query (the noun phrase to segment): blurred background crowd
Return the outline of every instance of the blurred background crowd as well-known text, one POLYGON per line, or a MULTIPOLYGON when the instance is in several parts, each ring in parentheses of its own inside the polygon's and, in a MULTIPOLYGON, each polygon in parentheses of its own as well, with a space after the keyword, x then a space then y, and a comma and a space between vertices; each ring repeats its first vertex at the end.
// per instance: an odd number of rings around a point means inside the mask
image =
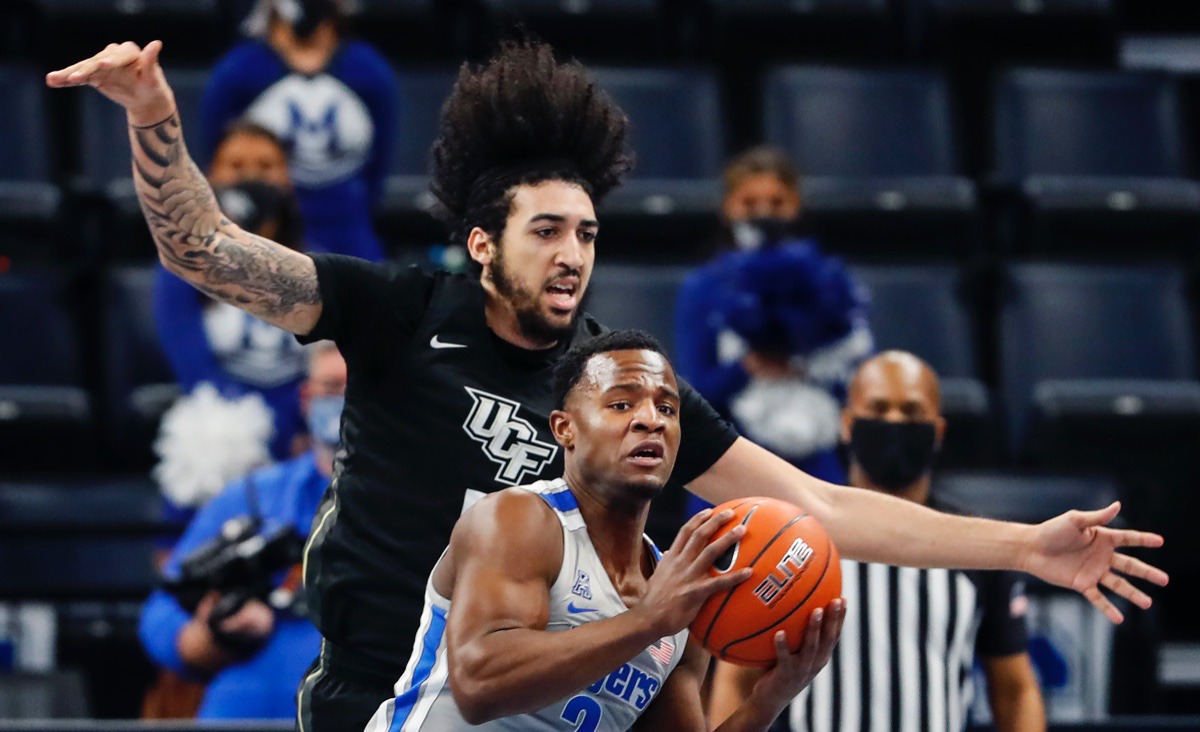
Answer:
MULTIPOLYGON (((48 93, 41 77, 115 41, 160 39, 189 145, 231 220, 292 248, 466 271, 468 261, 431 216, 426 171, 439 110, 462 61, 483 59, 518 26, 585 62, 630 116, 637 166, 629 182, 606 199, 588 310, 607 326, 645 328, 666 343, 680 372, 746 435, 827 481, 847 481, 839 418, 851 373, 873 353, 894 348, 913 352, 939 373, 946 433, 935 461, 934 490, 943 506, 1035 523, 1063 510, 1125 501, 1124 522, 1167 536, 1152 560, 1173 574, 1152 610, 1111 628, 1079 598, 1030 585, 1029 650, 1051 722, 1096 721, 1117 714, 1200 714, 1200 628, 1186 599, 1200 577, 1200 543, 1191 521, 1200 500, 1200 373, 1196 362, 1200 204, 1200 4, 1158 0, 5 0, 0 14, 0 718, 236 716, 241 696, 275 700, 276 710, 240 716, 292 717, 291 693, 317 647, 292 567, 331 469, 346 368, 335 348, 308 347, 230 306, 211 302, 159 266, 133 190, 123 112, 92 91, 48 93)), ((651 522, 661 544, 697 502, 684 496, 664 496, 651 522)))

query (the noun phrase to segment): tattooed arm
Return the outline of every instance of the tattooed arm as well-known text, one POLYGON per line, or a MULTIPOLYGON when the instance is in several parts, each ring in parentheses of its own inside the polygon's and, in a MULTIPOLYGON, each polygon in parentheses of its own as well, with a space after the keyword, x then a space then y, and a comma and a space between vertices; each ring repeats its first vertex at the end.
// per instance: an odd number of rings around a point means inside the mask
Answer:
POLYGON ((133 160, 133 175, 140 203, 164 266, 209 296, 236 306, 272 324, 298 334, 310 333, 320 315, 321 306, 315 266, 308 256, 242 230, 223 215, 206 180, 186 150, 172 92, 157 61, 163 44, 155 40, 143 49, 132 43, 112 44, 94 57, 48 75, 47 84, 53 87, 90 85, 126 109, 133 160))

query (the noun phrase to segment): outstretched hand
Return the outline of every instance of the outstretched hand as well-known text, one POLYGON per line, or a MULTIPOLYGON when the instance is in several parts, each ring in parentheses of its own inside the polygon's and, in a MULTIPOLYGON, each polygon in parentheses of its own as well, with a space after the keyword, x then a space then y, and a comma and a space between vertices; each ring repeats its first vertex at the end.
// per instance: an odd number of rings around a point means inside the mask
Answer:
POLYGON ((1131 583, 1126 577, 1141 579, 1160 586, 1167 585, 1168 574, 1142 561, 1116 551, 1120 547, 1160 547, 1164 539, 1156 534, 1138 531, 1112 529, 1107 526, 1120 512, 1120 502, 1115 502, 1105 508, 1093 511, 1069 511, 1034 527, 1034 538, 1023 563, 1026 571, 1048 582, 1078 591, 1115 623, 1121 623, 1125 617, 1100 590, 1101 586, 1145 609, 1151 607, 1152 599, 1131 583))
POLYGON ((102 51, 87 59, 46 75, 46 84, 53 88, 91 86, 126 109, 130 123, 139 126, 148 126, 162 121, 175 112, 175 100, 158 60, 162 47, 161 41, 155 40, 142 48, 134 43, 110 44, 102 51))

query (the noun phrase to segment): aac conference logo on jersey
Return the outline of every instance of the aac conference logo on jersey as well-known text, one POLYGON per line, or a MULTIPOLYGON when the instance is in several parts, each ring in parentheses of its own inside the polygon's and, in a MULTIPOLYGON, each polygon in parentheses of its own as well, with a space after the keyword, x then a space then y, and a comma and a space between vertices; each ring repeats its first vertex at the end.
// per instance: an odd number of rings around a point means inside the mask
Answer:
POLYGON ((537 433, 530 422, 516 415, 520 408, 520 403, 469 387, 464 387, 473 399, 473 406, 462 427, 471 439, 480 443, 487 458, 500 466, 495 477, 498 482, 512 486, 524 484, 526 474, 537 475, 548 462, 557 454, 558 445, 537 440, 537 433))

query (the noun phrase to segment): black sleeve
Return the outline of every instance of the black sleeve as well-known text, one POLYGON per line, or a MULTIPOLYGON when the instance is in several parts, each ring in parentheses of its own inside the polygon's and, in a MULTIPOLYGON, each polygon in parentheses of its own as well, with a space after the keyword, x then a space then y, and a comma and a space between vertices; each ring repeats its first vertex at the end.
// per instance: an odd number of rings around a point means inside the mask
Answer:
POLYGON ((310 334, 296 337, 304 344, 326 339, 333 340, 348 359, 373 352, 382 343, 401 345, 407 342, 419 324, 431 298, 435 279, 415 266, 402 268, 378 264, 348 256, 316 253, 312 258, 316 266, 323 311, 310 334))
POLYGON ((1028 648, 1026 613, 1028 606, 1024 579, 1016 573, 1000 571, 984 571, 978 573, 979 601, 982 613, 976 640, 976 655, 982 657, 997 657, 1026 652, 1028 648))
POLYGON ((674 482, 687 484, 705 472, 729 449, 739 436, 735 428, 718 414, 708 402, 685 381, 680 380, 681 402, 681 443, 680 450, 672 477, 674 482))

